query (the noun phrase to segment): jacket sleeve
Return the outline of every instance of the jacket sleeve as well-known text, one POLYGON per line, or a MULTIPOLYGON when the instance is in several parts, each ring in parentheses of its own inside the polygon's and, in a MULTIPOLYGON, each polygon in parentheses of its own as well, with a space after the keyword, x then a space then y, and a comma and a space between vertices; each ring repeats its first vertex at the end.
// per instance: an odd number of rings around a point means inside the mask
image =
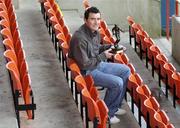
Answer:
POLYGON ((111 46, 111 44, 104 44, 100 46, 99 53, 100 53, 110 48, 111 46))
POLYGON ((106 60, 106 57, 104 52, 102 52, 96 56, 94 57, 88 57, 88 43, 84 40, 79 40, 77 39, 73 41, 76 41, 72 44, 74 44, 73 51, 73 57, 79 66, 81 70, 89 70, 93 69, 102 61, 106 60))

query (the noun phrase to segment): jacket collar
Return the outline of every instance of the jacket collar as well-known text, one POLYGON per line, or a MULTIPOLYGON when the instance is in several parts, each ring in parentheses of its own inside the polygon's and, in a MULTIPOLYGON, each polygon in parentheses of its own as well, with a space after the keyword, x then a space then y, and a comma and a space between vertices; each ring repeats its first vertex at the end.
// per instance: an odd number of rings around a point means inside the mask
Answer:
POLYGON ((97 31, 93 32, 91 31, 89 27, 85 24, 83 26, 85 33, 88 33, 86 34, 90 35, 91 38, 95 37, 98 33, 97 31))

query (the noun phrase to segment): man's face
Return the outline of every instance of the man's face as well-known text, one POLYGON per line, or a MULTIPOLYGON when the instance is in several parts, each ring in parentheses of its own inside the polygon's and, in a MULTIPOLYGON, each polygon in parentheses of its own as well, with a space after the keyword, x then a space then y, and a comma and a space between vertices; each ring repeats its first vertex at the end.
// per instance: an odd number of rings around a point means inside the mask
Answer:
POLYGON ((97 31, 99 28, 101 16, 100 13, 89 13, 89 15, 88 19, 85 19, 85 22, 88 27, 93 31, 91 32, 97 31))

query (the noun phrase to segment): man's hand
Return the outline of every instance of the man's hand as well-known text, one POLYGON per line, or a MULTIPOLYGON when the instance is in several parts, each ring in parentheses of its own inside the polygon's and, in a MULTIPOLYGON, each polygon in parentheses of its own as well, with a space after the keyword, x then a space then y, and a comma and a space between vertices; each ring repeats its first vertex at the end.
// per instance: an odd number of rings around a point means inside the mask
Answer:
POLYGON ((104 52, 107 59, 112 59, 113 55, 113 54, 109 52, 112 50, 111 48, 104 51, 104 52))

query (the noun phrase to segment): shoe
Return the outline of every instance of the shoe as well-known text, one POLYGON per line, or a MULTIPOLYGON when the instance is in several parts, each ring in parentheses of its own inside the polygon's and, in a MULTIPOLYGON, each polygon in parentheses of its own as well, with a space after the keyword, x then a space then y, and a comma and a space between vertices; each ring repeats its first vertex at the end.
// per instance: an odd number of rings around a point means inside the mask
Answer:
POLYGON ((118 108, 118 111, 114 113, 117 115, 122 115, 126 114, 126 110, 118 108))
POLYGON ((116 116, 114 116, 110 118, 110 124, 115 124, 120 122, 120 118, 119 120, 116 116))

